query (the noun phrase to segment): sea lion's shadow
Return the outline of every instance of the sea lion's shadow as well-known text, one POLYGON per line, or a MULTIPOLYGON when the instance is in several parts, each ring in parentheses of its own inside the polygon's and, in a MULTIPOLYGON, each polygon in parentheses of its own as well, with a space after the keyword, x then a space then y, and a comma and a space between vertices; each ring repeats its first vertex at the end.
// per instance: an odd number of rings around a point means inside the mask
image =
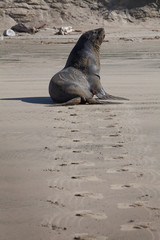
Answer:
MULTIPOLYGON (((55 101, 54 103, 50 97, 23 97, 21 98, 1 98, 0 100, 15 101, 21 101, 27 103, 36 104, 40 104, 52 106, 61 106, 61 104, 57 104, 55 101)), ((116 102, 106 101, 100 100, 100 101, 102 105, 107 104, 123 104, 123 102, 116 102)), ((89 105, 96 105, 94 104, 86 104, 89 105)), ((98 103, 97 103, 98 105, 100 104, 98 103)), ((80 105, 82 105, 81 103, 80 105)))
POLYGON ((9 100, 14 101, 20 101, 33 104, 44 104, 48 105, 49 104, 53 104, 53 102, 51 98, 49 97, 24 97, 20 98, 3 98, 3 99, 1 98, 0 100, 6 100, 11 101, 9 100))

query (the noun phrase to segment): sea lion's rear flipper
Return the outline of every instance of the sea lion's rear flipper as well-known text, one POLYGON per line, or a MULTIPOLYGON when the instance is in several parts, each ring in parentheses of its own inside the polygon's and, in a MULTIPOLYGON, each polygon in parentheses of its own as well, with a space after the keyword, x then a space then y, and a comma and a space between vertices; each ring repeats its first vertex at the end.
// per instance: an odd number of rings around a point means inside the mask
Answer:
POLYGON ((111 95, 105 92, 103 88, 102 87, 98 93, 96 93, 96 95, 99 99, 108 100, 108 99, 113 100, 129 100, 129 99, 121 97, 111 95))
POLYGON ((111 95, 106 93, 104 97, 106 97, 104 99, 118 100, 129 100, 129 99, 121 97, 111 95))
POLYGON ((86 103, 91 104, 123 104, 121 102, 117 102, 103 101, 104 100, 100 101, 99 99, 92 98, 90 99, 86 99, 86 103))

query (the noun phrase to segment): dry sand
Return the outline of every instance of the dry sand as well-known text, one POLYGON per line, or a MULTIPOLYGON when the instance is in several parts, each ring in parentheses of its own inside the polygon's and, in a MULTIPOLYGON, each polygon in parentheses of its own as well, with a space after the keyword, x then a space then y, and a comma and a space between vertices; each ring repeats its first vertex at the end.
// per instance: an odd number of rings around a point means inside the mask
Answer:
MULTIPOLYGON (((52 107, 51 101, 48 95, 48 85, 51 77, 64 66, 68 54, 72 48, 74 44, 54 44, 55 40, 60 42, 63 38, 53 39, 29 38, 7 39, 0 42, 1 57, 0 62, 0 103, 1 107, 0 122, 0 240, 38 240, 42 239, 63 240, 153 240, 160 239, 159 223, 160 219, 160 147, 160 126, 159 122, 160 116, 160 84, 159 80, 160 70, 160 40, 142 40, 142 36, 131 41, 118 40, 112 35, 109 42, 104 42, 101 51, 101 74, 102 84, 108 93, 129 98, 131 100, 118 104, 96 105, 84 105, 61 107, 52 107)), ((78 36, 72 37, 71 41, 75 41, 78 36)))

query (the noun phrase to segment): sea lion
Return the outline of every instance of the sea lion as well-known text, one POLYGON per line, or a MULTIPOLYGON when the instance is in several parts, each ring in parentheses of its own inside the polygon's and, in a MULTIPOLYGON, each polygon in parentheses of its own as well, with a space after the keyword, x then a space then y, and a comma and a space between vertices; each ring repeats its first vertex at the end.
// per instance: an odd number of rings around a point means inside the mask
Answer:
POLYGON ((99 28, 97 29, 88 31, 81 35, 81 36, 72 50, 67 60, 65 67, 60 71, 54 75, 50 81, 49 88, 49 93, 53 101, 62 105, 72 105, 82 103, 86 103, 95 104, 104 103, 92 97, 95 95, 100 99, 106 100, 109 99, 126 100, 123 98, 115 97, 106 93, 101 84, 99 72, 100 72, 100 47, 102 43, 105 36, 105 32, 103 28, 99 28))

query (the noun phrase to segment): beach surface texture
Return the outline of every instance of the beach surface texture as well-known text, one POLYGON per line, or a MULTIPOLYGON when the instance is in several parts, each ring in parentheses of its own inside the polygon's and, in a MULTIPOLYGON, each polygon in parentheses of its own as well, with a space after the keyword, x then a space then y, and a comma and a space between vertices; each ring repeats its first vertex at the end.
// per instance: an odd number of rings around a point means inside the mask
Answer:
POLYGON ((64 67, 67 58, 80 34, 63 36, 53 36, 49 30, 43 30, 35 35, 22 35, 12 38, 6 38, 0 42, 0 178, 0 240, 7 240, 118 240, 160 240, 160 234, 160 146, 160 53, 160 30, 159 25, 152 27, 131 27, 127 29, 125 25, 120 28, 106 28, 106 36, 101 48, 101 81, 106 92, 116 96, 127 97, 130 101, 115 101, 102 105, 82 105, 54 107, 48 93, 48 85, 52 76, 64 67))

